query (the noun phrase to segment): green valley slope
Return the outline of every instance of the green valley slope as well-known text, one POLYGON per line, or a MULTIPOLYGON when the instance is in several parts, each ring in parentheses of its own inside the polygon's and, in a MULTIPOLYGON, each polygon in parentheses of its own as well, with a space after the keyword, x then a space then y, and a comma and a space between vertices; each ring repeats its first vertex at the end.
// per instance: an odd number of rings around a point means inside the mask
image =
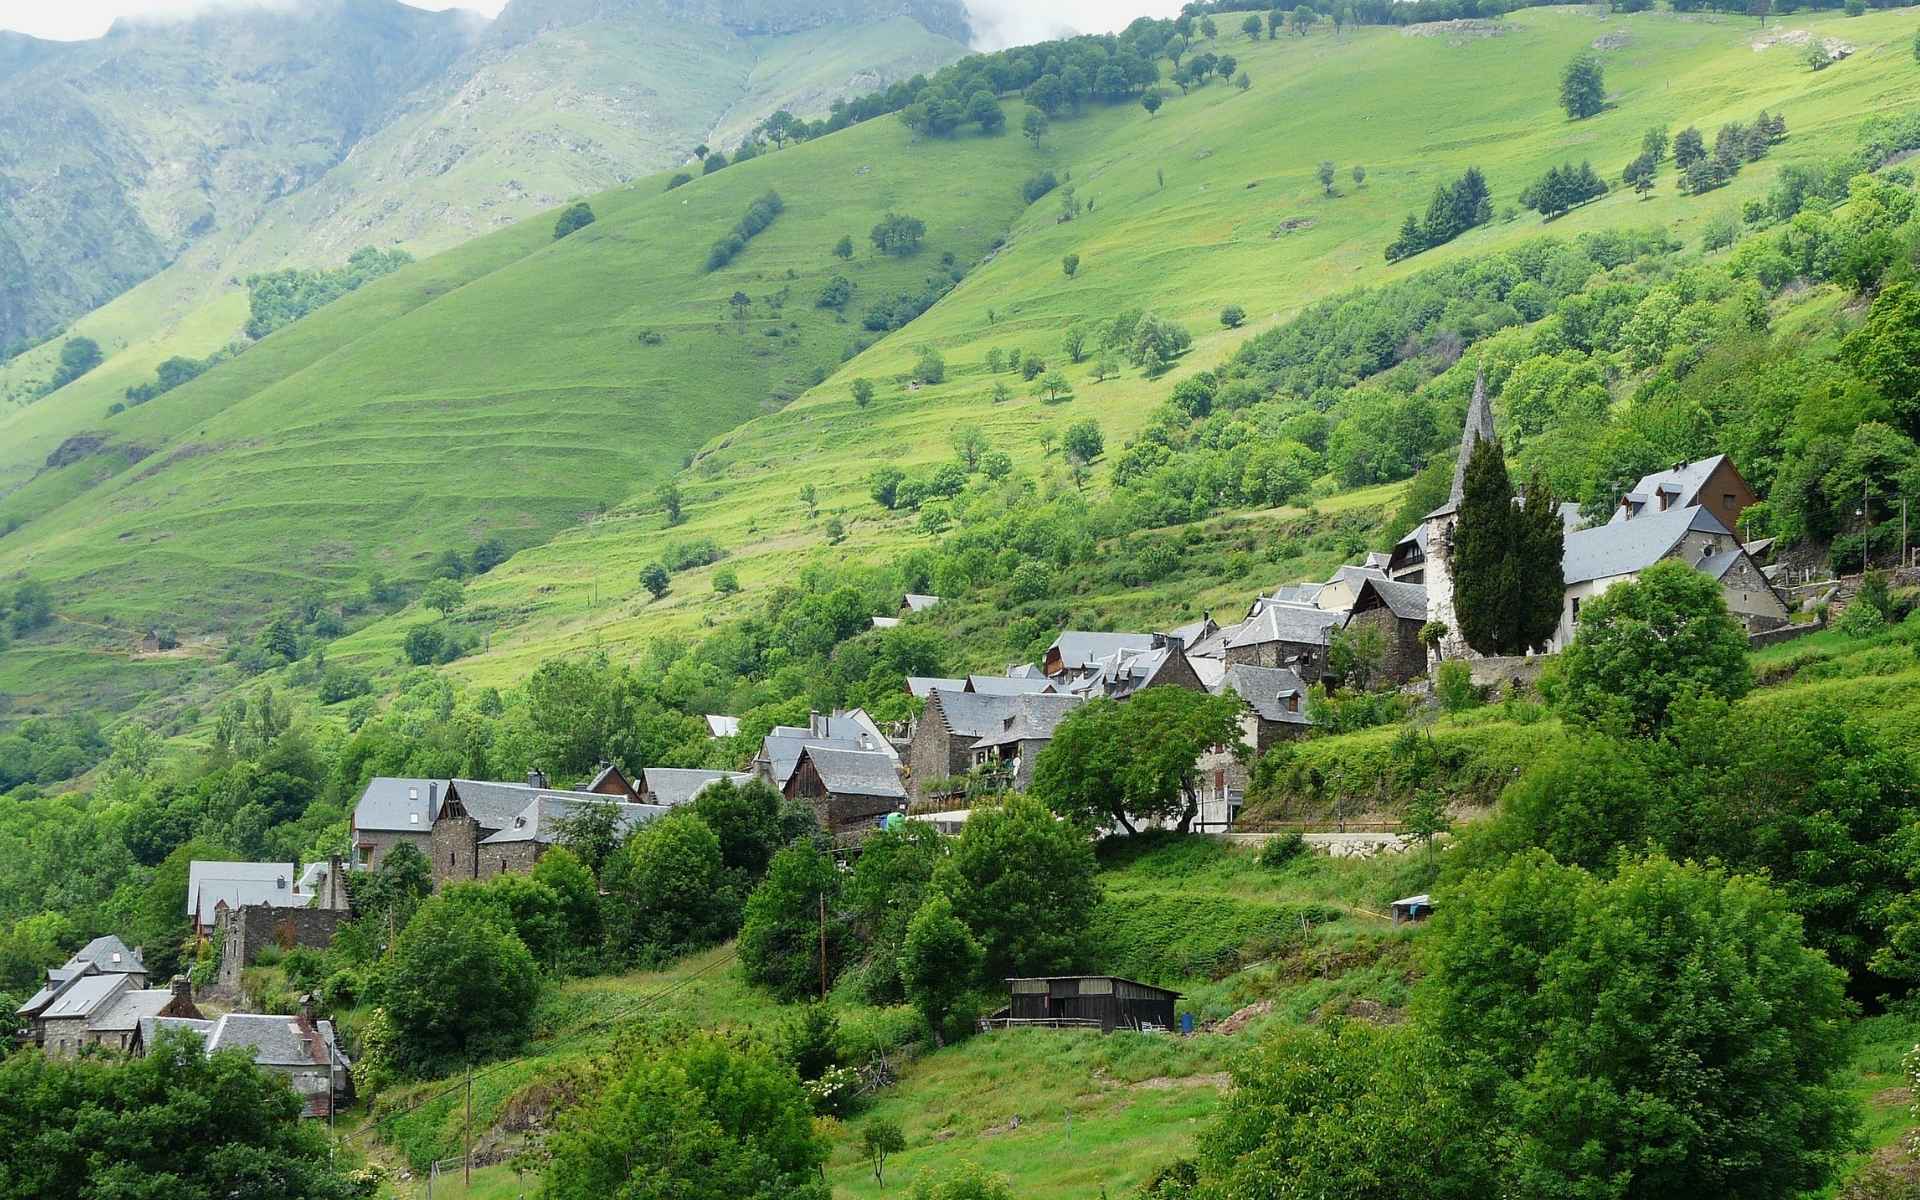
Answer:
MULTIPOLYGON (((1648 13, 1618 17, 1573 7, 1514 12, 1500 37, 1464 38, 1376 28, 1254 45, 1222 38, 1254 79, 1246 93, 1216 85, 1170 101, 1154 119, 1132 105, 1058 123, 1038 153, 1006 137, 1002 154, 1066 172, 1094 209, 1063 225, 1053 196, 1020 215, 1005 248, 914 324, 882 341, 782 412, 764 417, 708 446, 687 476, 688 523, 668 533, 650 504, 633 504, 516 558, 471 587, 475 603, 510 616, 495 627, 489 651, 454 668, 472 679, 501 684, 524 676, 540 659, 590 645, 633 654, 661 631, 685 633, 756 604, 755 590, 789 579, 803 561, 878 560, 924 540, 910 517, 889 515, 866 496, 865 477, 875 464, 928 469, 949 458, 952 429, 975 424, 1026 468, 1046 464, 1040 434, 1090 415, 1103 424, 1110 448, 1139 427, 1181 378, 1224 361, 1244 339, 1322 297, 1547 235, 1662 223, 1693 243, 1707 220, 1765 192, 1783 165, 1830 155, 1872 114, 1902 110, 1920 90, 1906 13, 1792 22, 1860 45, 1856 57, 1817 75, 1786 45, 1755 51, 1753 27, 1731 18, 1648 13), (1648 125, 1715 127, 1763 108, 1787 114, 1790 140, 1723 189, 1697 198, 1666 185, 1645 201, 1623 188, 1544 227, 1533 214, 1494 223, 1399 265, 1384 263, 1382 249, 1402 215, 1471 164, 1486 171, 1499 209, 1551 164, 1588 157, 1609 176, 1633 156, 1648 125), (1151 380, 1135 369, 1095 384, 1090 362, 1070 367, 1059 347, 1063 330, 1137 306, 1159 311, 1195 331, 1197 346, 1169 375, 1151 380), (727 599, 711 594, 710 570, 687 573, 663 601, 649 602, 637 574, 669 537, 712 536, 746 589, 727 599), (1611 109, 1571 127, 1555 103, 1560 65, 1606 34, 1611 109), (993 348, 1038 351, 1069 374, 1075 398, 1048 403, 1013 375, 989 375, 983 361, 993 348), (946 355, 947 383, 911 389, 904 378, 926 345, 946 355), (881 381, 877 400, 863 411, 850 400, 849 381, 860 376, 881 381), (1323 196, 1314 169, 1325 158, 1340 168, 1335 197, 1323 196), (1246 327, 1224 331, 1216 316, 1230 302, 1252 314, 1246 327), (824 526, 838 515, 848 538, 829 546, 824 526), (804 485, 817 488, 817 514, 798 499, 804 485), (1012 382, 1014 398, 995 403, 994 382, 1012 382), (1083 260, 1070 280, 1059 265, 1068 252, 1083 260), (1368 171, 1358 188, 1347 172, 1357 162, 1368 171)), ((410 613, 372 627, 338 646, 372 663, 391 662, 410 613)), ((1165 622, 1247 600, 1248 584, 1226 580, 1165 622)), ((1089 612, 1145 618, 1131 592, 1075 598, 1089 612)), ((1366 492, 1321 503, 1322 511, 1388 506, 1392 493, 1366 492)), ((945 143, 908 148, 937 172, 945 143)), ((927 212, 935 248, 946 230, 927 212)))

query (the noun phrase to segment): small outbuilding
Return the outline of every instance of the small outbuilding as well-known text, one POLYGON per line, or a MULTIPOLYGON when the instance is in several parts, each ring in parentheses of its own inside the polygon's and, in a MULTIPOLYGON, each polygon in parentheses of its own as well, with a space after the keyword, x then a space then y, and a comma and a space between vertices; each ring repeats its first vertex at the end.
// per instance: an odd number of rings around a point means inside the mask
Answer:
POLYGON ((1397 900, 1390 906, 1391 917, 1393 925, 1398 926, 1404 924, 1424 922, 1433 914, 1433 905, 1429 895, 1424 893, 1397 900))
POLYGON ((1031 1023, 1038 1024, 1097 1027, 1108 1033, 1120 1029, 1174 1029, 1178 992, 1114 975, 1009 978, 1010 995, 1006 1023, 1011 1026, 1031 1023))

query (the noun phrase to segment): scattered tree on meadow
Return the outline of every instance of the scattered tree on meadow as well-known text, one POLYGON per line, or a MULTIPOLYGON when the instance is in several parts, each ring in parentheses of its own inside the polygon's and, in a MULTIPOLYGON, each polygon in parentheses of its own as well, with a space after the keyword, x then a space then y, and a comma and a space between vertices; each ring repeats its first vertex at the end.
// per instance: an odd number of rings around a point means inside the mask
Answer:
POLYGON ((1333 196, 1333 185, 1336 173, 1335 163, 1323 159, 1316 168, 1316 175, 1323 189, 1323 193, 1328 196, 1333 196))
POLYGON ((1062 437, 1062 446, 1066 454, 1083 463, 1091 463, 1099 458, 1104 448, 1104 437, 1098 424, 1093 418, 1086 418, 1068 426, 1062 437))
POLYGON ((1562 72, 1560 96, 1562 105, 1570 119, 1583 119, 1599 113, 1605 106, 1605 92, 1604 71, 1597 57, 1589 52, 1583 52, 1575 57, 1562 72))
POLYGON ((50 381, 50 389, 57 389, 90 372, 104 361, 104 355, 97 341, 88 336, 74 336, 62 344, 58 365, 50 381))
POLYGON ((1048 120, 1045 114, 1035 109, 1028 109, 1023 117, 1022 133, 1036 149, 1048 130, 1048 120))
POLYGON ((557 240, 563 238, 594 222, 596 218, 589 204, 584 200, 576 200, 563 210, 556 222, 553 236, 557 240))
POLYGON ((1519 202, 1525 207, 1539 212, 1548 220, 1558 217, 1573 207, 1606 194, 1607 186, 1587 161, 1576 168, 1570 165, 1555 166, 1521 193, 1519 202))
POLYGON ((911 216, 889 212, 873 228, 870 234, 871 240, 878 251, 884 254, 897 257, 911 255, 919 249, 925 234, 924 222, 911 216))
POLYGON ((888 1118, 876 1117, 868 1121, 862 1130, 861 1143, 861 1152, 872 1168, 876 1184, 884 1187, 884 1165, 888 1156, 906 1150, 905 1136, 898 1123, 888 1118))
POLYGON ((1219 319, 1223 327, 1230 329, 1238 328, 1245 322, 1246 316, 1244 308, 1237 304, 1229 304, 1222 309, 1219 319))
POLYGON ((1062 258, 1062 269, 1067 278, 1072 278, 1076 275, 1081 260, 1077 253, 1069 253, 1062 258))

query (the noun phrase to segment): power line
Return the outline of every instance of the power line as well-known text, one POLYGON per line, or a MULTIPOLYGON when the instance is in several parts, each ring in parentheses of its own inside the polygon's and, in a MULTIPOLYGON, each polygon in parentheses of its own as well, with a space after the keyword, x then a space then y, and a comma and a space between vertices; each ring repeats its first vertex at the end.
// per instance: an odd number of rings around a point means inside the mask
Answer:
MULTIPOLYGON (((737 959, 738 951, 734 950, 655 993, 641 998, 628 1007, 574 1031, 567 1039, 561 1039, 557 1044, 562 1045, 620 1022, 688 986, 706 974, 737 959)), ((419 1109, 470 1087, 472 1078, 481 1078, 515 1064, 516 1060, 503 1060, 477 1072, 446 1090, 424 1097, 405 1107, 373 1120, 343 1140, 349 1142, 372 1132, 381 1126, 411 1114, 419 1109)))

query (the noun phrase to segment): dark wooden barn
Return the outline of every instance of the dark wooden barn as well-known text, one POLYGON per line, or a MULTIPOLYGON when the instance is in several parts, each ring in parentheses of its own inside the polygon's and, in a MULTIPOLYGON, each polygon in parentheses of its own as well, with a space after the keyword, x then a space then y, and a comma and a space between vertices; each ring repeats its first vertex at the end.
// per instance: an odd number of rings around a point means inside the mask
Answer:
POLYGON ((1097 1027, 1109 1032, 1118 1029, 1139 1029, 1150 1026, 1165 1030, 1174 1029, 1176 1004, 1179 992, 1115 976, 1063 976, 1008 979, 1010 997, 1006 1020, 1011 1026, 1028 1022, 1097 1027))

